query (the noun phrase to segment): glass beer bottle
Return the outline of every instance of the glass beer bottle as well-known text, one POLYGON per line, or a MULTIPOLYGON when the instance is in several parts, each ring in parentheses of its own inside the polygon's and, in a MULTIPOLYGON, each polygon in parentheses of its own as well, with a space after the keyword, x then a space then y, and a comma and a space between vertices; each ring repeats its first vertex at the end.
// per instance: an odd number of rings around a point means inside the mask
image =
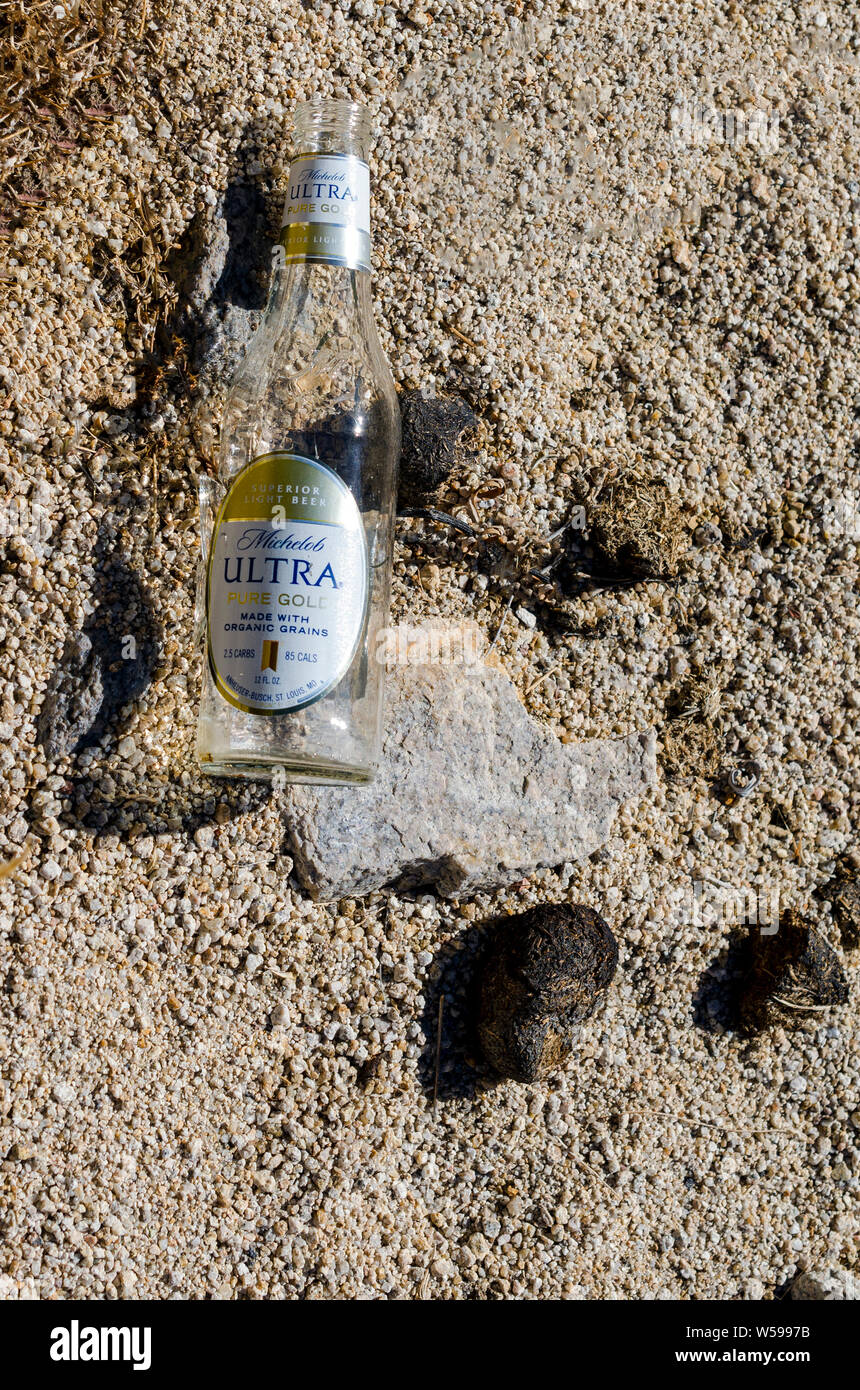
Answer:
POLYGON ((230 389, 223 416, 214 522, 202 489, 205 654, 197 756, 204 772, 268 780, 279 770, 285 781, 355 783, 370 781, 380 752, 384 664, 376 658, 388 614, 400 421, 394 382, 376 332, 371 301, 368 149, 370 120, 363 108, 350 102, 316 99, 299 106, 282 232, 268 307, 230 389))

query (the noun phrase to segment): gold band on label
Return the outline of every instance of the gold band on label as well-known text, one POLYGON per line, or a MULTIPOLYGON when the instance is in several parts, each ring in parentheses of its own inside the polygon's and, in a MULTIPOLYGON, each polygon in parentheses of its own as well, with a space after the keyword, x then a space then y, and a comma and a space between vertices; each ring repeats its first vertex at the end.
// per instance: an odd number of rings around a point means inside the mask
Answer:
POLYGON ((328 223, 293 223, 283 227, 281 239, 287 264, 304 261, 335 264, 354 269, 370 270, 370 234, 352 225, 328 223))

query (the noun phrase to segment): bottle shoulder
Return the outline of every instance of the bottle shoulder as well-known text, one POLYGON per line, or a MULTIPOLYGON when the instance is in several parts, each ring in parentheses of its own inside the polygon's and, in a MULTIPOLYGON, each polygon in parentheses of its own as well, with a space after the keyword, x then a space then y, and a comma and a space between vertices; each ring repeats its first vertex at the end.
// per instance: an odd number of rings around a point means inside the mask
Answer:
POLYGON ((273 292, 264 315, 235 374, 230 390, 246 390, 272 379, 298 382, 300 389, 307 374, 341 373, 345 369, 377 383, 381 391, 395 392, 393 376, 380 340, 369 291, 368 276, 346 271, 350 279, 289 280, 282 292, 273 292))
POLYGON ((298 452, 313 448, 354 454, 358 445, 371 457, 397 459, 400 434, 399 409, 393 376, 381 345, 373 313, 368 274, 329 266, 289 267, 273 287, 267 310, 227 393, 223 415, 219 467, 222 477, 232 477, 258 454, 295 447, 298 452))
POLYGON ((288 368, 272 360, 253 365, 235 381, 224 405, 218 468, 222 478, 231 478, 260 454, 282 450, 337 461, 339 456, 363 454, 396 461, 400 444, 400 413, 394 381, 386 362, 373 361, 372 354, 321 354, 288 368))

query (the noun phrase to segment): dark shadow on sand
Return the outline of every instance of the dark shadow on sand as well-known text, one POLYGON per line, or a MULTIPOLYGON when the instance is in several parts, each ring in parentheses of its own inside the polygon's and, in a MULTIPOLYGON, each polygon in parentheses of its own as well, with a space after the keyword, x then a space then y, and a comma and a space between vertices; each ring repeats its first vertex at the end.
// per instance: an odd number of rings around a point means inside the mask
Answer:
POLYGON ((440 947, 430 965, 424 991, 425 1003, 420 1020, 424 1040, 418 1064, 419 1081, 426 1095, 432 1100, 435 1094, 439 1103, 469 1099, 496 1086, 500 1079, 483 1061, 477 1034, 477 987, 484 958, 497 918, 467 926, 459 938, 440 947), (440 998, 442 1002, 441 1045, 438 1049, 438 1089, 437 1084, 437 1040, 440 998))
POLYGON ((744 923, 733 929, 720 952, 702 974, 692 1001, 692 1018, 695 1026, 705 1033, 743 1033, 740 1015, 744 983, 749 974, 751 963, 750 927, 744 923))
POLYGON ((139 697, 150 688, 162 658, 163 632, 151 595, 139 574, 131 567, 117 539, 115 523, 105 522, 99 530, 93 556, 93 600, 96 607, 82 630, 92 644, 93 659, 99 664, 104 695, 94 719, 70 751, 71 766, 64 798, 72 805, 60 815, 61 824, 93 834, 124 836, 135 825, 138 833, 190 832, 212 822, 217 804, 228 819, 260 808, 271 796, 270 786, 206 779, 189 758, 188 765, 158 782, 141 778, 140 786, 121 795, 116 793, 111 761, 139 697), (75 767, 80 754, 87 750, 99 750, 86 768, 75 767))

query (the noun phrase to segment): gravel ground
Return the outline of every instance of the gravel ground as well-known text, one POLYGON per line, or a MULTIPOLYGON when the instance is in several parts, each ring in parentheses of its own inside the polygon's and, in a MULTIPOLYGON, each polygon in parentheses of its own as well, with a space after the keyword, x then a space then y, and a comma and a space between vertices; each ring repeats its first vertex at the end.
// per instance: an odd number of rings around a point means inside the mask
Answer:
POLYGON ((755 1298, 777 1296, 799 1268, 857 1261, 860 1069, 853 1004, 808 1029, 744 1039, 726 1011, 733 927, 719 892, 778 894, 839 942, 828 904, 813 895, 840 859, 857 867, 858 275, 859 8, 852 4, 541 5, 537 21, 520 5, 151 3, 126 23, 114 5, 99 37, 88 12, 41 6, 52 53, 72 53, 54 88, 38 91, 0 151, 5 162, 0 430, 6 564, 2 579, 0 980, 0 1292, 12 1297, 755 1298), (481 573, 462 538, 416 520, 399 522, 394 616, 477 620, 536 716, 567 741, 667 726, 667 711, 693 709, 653 796, 620 816, 610 843, 590 859, 465 902, 381 895, 316 907, 293 886, 279 795, 200 779, 191 759, 200 665, 192 635, 197 536, 196 475, 207 466, 223 380, 189 354, 174 267, 214 237, 223 193, 238 184, 270 237, 284 185, 294 102, 315 92, 366 100, 378 125, 374 167, 375 299, 398 385, 462 393, 482 422, 446 496, 503 539, 509 567, 481 573), (584 1026, 579 1052, 549 1084, 491 1086, 469 1040, 468 974, 495 915, 563 899, 597 907, 619 936, 620 968, 604 1011, 584 1026), (526 575, 572 515, 631 479, 655 479, 672 493, 692 537, 679 582, 576 586, 564 602, 526 575), (108 686, 103 723, 85 750, 49 760, 36 741, 41 705, 70 634, 134 636, 108 686), (761 778, 751 794, 725 806, 712 781, 756 760, 761 778), (440 993, 445 999, 437 1097, 434 1051, 440 993))

